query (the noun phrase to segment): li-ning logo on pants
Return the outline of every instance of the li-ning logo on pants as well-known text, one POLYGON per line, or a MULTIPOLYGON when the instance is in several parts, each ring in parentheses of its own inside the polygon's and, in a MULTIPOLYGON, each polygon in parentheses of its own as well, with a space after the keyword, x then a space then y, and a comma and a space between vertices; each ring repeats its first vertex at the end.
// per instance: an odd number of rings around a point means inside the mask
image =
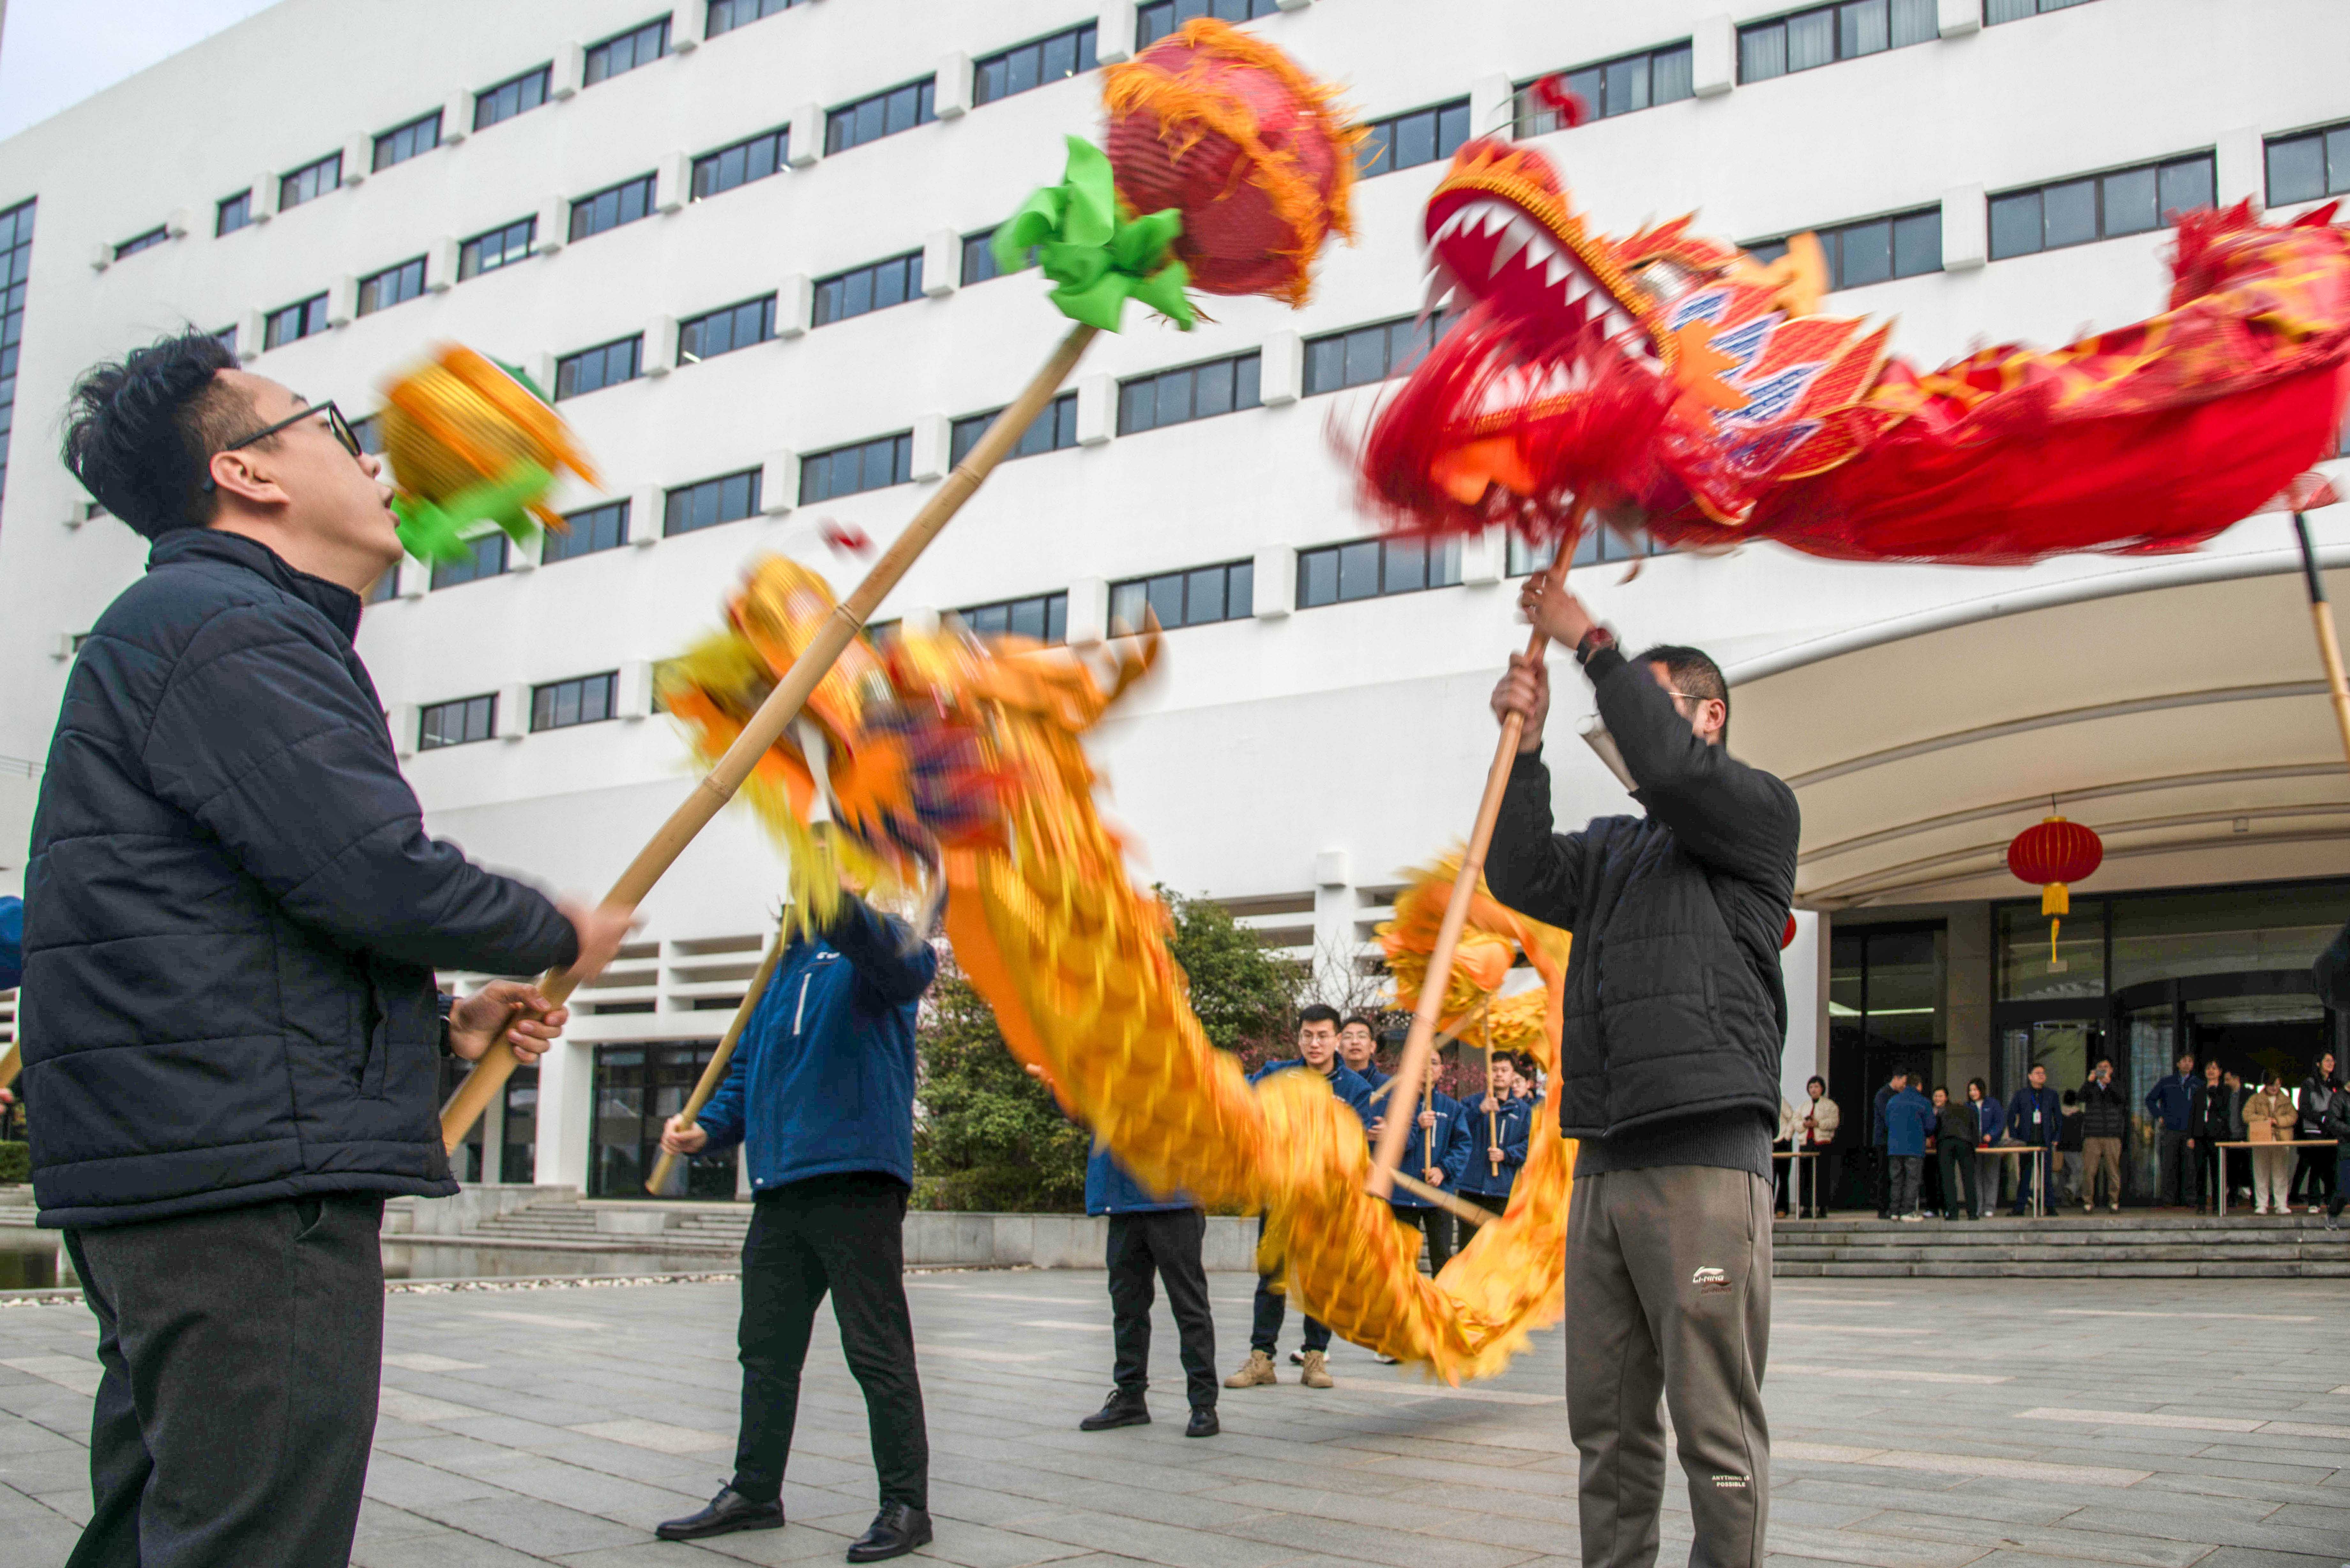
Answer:
POLYGON ((1691 1282, 1700 1294, 1711 1293, 1728 1293, 1731 1288, 1727 1272, 1722 1268, 1711 1266, 1700 1266, 1692 1272, 1691 1282))

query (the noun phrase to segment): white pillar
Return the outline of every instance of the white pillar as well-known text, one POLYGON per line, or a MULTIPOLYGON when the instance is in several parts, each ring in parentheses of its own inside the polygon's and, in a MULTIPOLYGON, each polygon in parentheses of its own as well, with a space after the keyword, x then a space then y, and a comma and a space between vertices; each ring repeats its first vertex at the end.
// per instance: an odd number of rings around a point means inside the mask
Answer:
POLYGON ((1782 1095, 1793 1105, 1800 1107, 1805 1101, 1805 1082, 1815 1074, 1825 1078, 1827 1052, 1826 922, 1817 911, 1794 910, 1795 936, 1780 956, 1788 1004, 1788 1033, 1782 1058, 1782 1095))
POLYGON ((570 1185, 586 1191, 593 1118, 593 1046, 566 1039, 540 1058, 536 1179, 539 1184, 570 1185))
POLYGON ((1352 990, 1352 976, 1347 972, 1356 956, 1355 923, 1359 901, 1351 881, 1351 857, 1345 848, 1326 848, 1315 856, 1314 870, 1315 891, 1313 965, 1316 988, 1328 996, 1345 996, 1352 990))

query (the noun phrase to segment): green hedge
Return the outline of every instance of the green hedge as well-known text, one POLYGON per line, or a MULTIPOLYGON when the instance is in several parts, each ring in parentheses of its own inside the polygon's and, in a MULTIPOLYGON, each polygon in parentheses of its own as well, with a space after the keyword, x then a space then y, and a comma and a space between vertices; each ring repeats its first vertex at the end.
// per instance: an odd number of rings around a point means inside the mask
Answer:
POLYGON ((31 1168, 29 1145, 26 1143, 0 1141, 0 1184, 25 1183, 30 1181, 31 1168))

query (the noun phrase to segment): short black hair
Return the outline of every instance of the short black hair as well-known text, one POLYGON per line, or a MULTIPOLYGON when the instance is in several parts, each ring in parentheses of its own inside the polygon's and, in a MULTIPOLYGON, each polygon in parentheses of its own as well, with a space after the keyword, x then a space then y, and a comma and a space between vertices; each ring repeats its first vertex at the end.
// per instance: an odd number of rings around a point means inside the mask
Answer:
POLYGON ((1322 1003, 1313 1003, 1301 1008, 1298 1017, 1301 1027, 1307 1023, 1326 1022, 1336 1027, 1340 1022, 1340 1015, 1335 1008, 1322 1003))
POLYGON ((1826 1085, 1825 1079, 1815 1075, 1807 1079, 1805 1085, 1807 1089, 1813 1085, 1819 1085, 1825 1093, 1826 1085))
POLYGON ((2062 1105, 2070 1106, 2078 1103, 2075 1090, 2066 1089, 2062 1092, 2060 1099, 2062 1105))
POLYGON ((174 529, 204 526, 213 517, 215 497, 203 487, 211 456, 238 440, 252 419, 251 400, 214 380, 217 372, 237 366, 235 354, 211 333, 192 329, 131 351, 120 362, 103 362, 87 370, 74 387, 62 450, 64 463, 100 505, 150 540, 174 529))
POLYGON ((1364 1014, 1358 1012, 1346 1015, 1340 1024, 1341 1031, 1347 1026, 1359 1024, 1371 1033, 1376 1044, 1378 1033, 1378 1029, 1375 1023, 1364 1014))
POLYGON ((1723 704, 1724 719, 1720 736, 1726 745, 1729 727, 1730 701, 1726 681, 1719 666, 1711 657, 1696 648, 1659 643, 1638 655, 1637 663, 1663 663, 1670 676, 1674 690, 1690 698, 1718 700, 1723 704))

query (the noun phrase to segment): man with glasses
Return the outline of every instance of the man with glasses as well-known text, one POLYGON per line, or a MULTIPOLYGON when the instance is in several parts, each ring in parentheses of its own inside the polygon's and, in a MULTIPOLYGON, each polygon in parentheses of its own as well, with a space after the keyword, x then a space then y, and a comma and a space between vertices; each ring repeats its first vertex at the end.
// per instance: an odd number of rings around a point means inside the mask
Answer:
POLYGON ((1702 651, 1669 644, 1627 659, 1574 596, 1534 576, 1520 600, 1532 622, 1582 665, 1644 814, 1596 818, 1576 834, 1554 834, 1550 780, 1540 755, 1550 684, 1543 659, 1516 655, 1492 698, 1496 718, 1521 715, 1524 724, 1485 871, 1502 901, 1574 933, 1577 961, 1568 971, 1556 1099, 1561 1134, 1580 1140, 1566 1244, 1568 1421, 1579 1455, 1581 1561, 1590 1568, 1647 1568, 1657 1557, 1667 1450, 1659 1402, 1669 1407, 1687 1479, 1697 1561, 1727 1568, 1762 1563, 1769 1489, 1767 1427, 1760 1390, 1769 1334, 1773 1168, 1787 1006, 1778 949, 1794 887, 1800 816, 1786 784, 1732 758, 1725 747, 1730 697, 1720 670, 1702 651))
POLYGON ((107 510, 152 543, 147 570, 99 617, 70 672, 39 795, 27 861, 22 1033, 39 1223, 58 1227, 100 1331, 90 1451, 93 1505, 75 1563, 341 1563, 350 1552, 376 1415, 384 1299, 378 1235, 386 1196, 455 1193, 435 1114, 442 1049, 475 1059, 510 1030, 520 1059, 534 1062, 566 1020, 530 985, 499 981, 454 1004, 435 998, 434 970, 595 975, 616 953, 629 912, 555 903, 427 836, 353 639, 364 587, 400 557, 387 489, 338 412, 245 372, 211 336, 190 332, 90 369, 76 387, 63 444, 66 465, 107 510))

